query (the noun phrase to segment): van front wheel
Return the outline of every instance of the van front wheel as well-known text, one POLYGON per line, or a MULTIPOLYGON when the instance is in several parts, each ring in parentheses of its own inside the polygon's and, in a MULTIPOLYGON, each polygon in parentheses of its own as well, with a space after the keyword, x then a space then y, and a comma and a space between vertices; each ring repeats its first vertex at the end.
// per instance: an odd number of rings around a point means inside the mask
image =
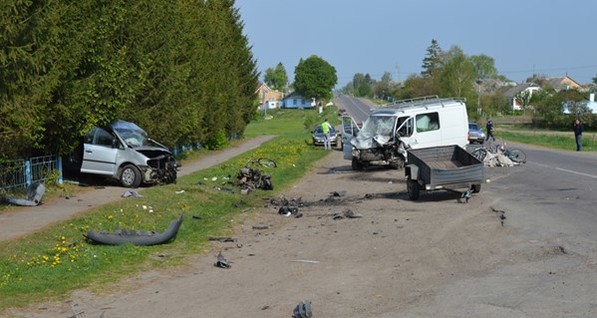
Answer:
POLYGON ((122 170, 119 178, 120 182, 123 187, 132 188, 138 188, 141 183, 141 174, 138 168, 133 165, 128 165, 124 166, 122 170))

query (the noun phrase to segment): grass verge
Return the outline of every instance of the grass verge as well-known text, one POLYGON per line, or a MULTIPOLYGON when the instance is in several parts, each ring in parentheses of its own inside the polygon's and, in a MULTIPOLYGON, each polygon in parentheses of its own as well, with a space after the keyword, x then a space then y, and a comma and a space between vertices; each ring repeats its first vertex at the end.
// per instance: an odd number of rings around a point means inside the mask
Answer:
POLYGON ((296 182, 310 170, 315 162, 329 153, 310 145, 310 135, 305 129, 305 115, 312 116, 317 120, 330 114, 314 115, 306 113, 290 113, 280 116, 281 125, 274 115, 274 120, 261 120, 248 127, 247 136, 253 136, 265 132, 280 135, 274 139, 253 150, 206 170, 179 178, 177 184, 148 188, 143 191, 143 198, 130 198, 87 211, 70 220, 49 226, 38 232, 19 239, 4 242, 0 248, 0 313, 11 307, 22 307, 38 301, 64 299, 73 289, 84 288, 98 290, 107 284, 143 270, 180 264, 187 256, 205 251, 208 237, 225 234, 240 222, 248 209, 261 205, 264 199, 276 195, 296 182), (114 246, 94 245, 83 239, 88 230, 112 231, 118 228, 140 230, 163 231, 173 219, 179 217, 183 212, 187 215, 175 240, 169 244, 145 247, 138 247, 130 245, 114 246), (272 177, 274 191, 255 191, 245 196, 239 194, 239 189, 230 184, 240 168, 263 156, 277 162, 277 168, 256 167, 272 177))
MULTIPOLYGON (((554 149, 576 151, 576 145, 574 137, 572 133, 562 133, 546 132, 524 131, 526 130, 516 131, 512 130, 510 131, 499 131, 497 135, 499 138, 515 142, 542 146, 554 149)), ((582 142, 583 146, 583 151, 597 151, 597 144, 596 135, 593 133, 583 134, 583 138, 582 142)))

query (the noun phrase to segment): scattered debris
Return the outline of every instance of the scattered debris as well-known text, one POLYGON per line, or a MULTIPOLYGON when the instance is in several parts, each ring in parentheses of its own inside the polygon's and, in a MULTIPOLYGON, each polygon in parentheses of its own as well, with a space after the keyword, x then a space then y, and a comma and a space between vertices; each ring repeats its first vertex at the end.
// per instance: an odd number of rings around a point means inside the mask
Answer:
POLYGON ((279 208, 278 213, 279 214, 287 216, 293 215, 297 215, 299 211, 298 208, 298 207, 287 206, 283 206, 279 208))
POLYGON ((193 219, 200 220, 203 218, 200 216, 194 215, 190 217, 193 219))
POLYGON ((344 197, 346 195, 347 191, 333 191, 335 192, 330 192, 330 196, 333 197, 344 197))
POLYGON ((126 190, 122 195, 123 198, 133 197, 137 198, 141 198, 144 196, 142 195, 136 191, 126 190))
POLYGON ((179 191, 175 191, 176 194, 180 194, 185 193, 185 190, 181 190, 179 191))
POLYGON ((472 197, 472 189, 470 189, 462 193, 460 202, 463 203, 468 203, 469 201, 472 197))
POLYGON ((264 230, 269 229, 269 226, 252 226, 252 229, 255 230, 264 230))
POLYGON ((302 202, 302 198, 294 199, 289 200, 283 197, 282 198, 274 199, 270 199, 270 203, 275 206, 288 206, 303 207, 306 205, 302 202))
POLYGON ((216 186, 212 187, 216 190, 221 191, 232 193, 234 193, 236 192, 232 189, 225 187, 216 186))
POLYGON ((227 269, 231 268, 231 265, 229 261, 223 256, 221 250, 217 256, 217 260, 214 266, 222 268, 227 269))
POLYGON ((36 206, 40 204, 43 196, 45 192, 45 186, 39 182, 35 182, 30 185, 27 190, 27 199, 23 199, 12 197, 0 197, 0 201, 4 201, 10 204, 22 206, 36 206))
POLYGON ((262 173, 263 172, 253 168, 245 167, 240 169, 236 179, 233 183, 235 186, 239 186, 243 189, 248 189, 252 190, 256 189, 269 190, 273 190, 273 185, 270 176, 262 173))
POLYGON ((312 317, 312 306, 311 301, 300 301, 293 311, 293 318, 308 318, 312 317))
POLYGON ((362 215, 358 213, 353 212, 351 209, 348 209, 344 211, 344 216, 348 218, 362 218, 362 215))
POLYGON ((86 317, 84 311, 80 309, 79 304, 75 302, 71 302, 70 304, 72 312, 73 312, 73 316, 68 317, 70 318, 84 318, 86 317))
POLYGON ((375 194, 373 193, 367 193, 366 195, 365 193, 365 198, 368 199, 373 199, 375 198, 375 194))
POLYGON ((493 207, 490 207, 493 212, 497 213, 498 217, 500 220, 502 226, 504 226, 504 220, 506 219, 505 212, 504 210, 500 210, 493 207))
POLYGON ((236 242, 236 239, 235 239, 231 237, 208 237, 208 240, 211 241, 228 242, 236 242))

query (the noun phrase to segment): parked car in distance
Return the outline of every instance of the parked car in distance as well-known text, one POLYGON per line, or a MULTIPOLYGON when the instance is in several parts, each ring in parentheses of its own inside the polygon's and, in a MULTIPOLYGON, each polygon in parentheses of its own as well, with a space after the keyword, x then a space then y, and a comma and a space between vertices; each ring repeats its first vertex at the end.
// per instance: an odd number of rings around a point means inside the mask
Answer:
MULTIPOLYGON (((324 144, 324 135, 322 131, 321 125, 318 125, 313 131, 312 140, 313 138, 313 144, 317 146, 323 146, 324 144)), ((337 133, 334 127, 332 126, 330 130, 331 140, 331 146, 336 146, 337 144, 337 133)))
POLYGON ((477 123, 475 122, 469 122, 469 126, 468 137, 469 143, 475 143, 475 142, 479 143, 483 143, 486 137, 484 132, 479 128, 477 123))
POLYGON ((118 180, 123 187, 135 188, 141 185, 166 184, 176 182, 179 164, 167 147, 148 137, 146 132, 134 123, 123 121, 117 121, 105 127, 95 127, 82 138, 82 142, 76 149, 63 163, 66 169, 75 173, 104 176, 118 180))

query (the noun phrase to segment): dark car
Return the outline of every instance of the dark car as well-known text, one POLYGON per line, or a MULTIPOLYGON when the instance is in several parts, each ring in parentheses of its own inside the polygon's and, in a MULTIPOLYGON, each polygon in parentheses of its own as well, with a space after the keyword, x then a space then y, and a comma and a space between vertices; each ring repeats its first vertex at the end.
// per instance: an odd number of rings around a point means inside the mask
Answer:
POLYGON ((470 143, 475 143, 475 142, 479 143, 483 143, 486 137, 484 132, 479 128, 477 123, 475 122, 469 122, 469 124, 468 139, 470 143))
MULTIPOLYGON (((324 144, 324 135, 322 131, 321 125, 319 125, 314 129, 312 137, 313 139, 313 144, 317 146, 323 146, 324 144)), ((337 142, 337 133, 333 125, 330 129, 331 143, 332 146, 336 146, 337 142)))

